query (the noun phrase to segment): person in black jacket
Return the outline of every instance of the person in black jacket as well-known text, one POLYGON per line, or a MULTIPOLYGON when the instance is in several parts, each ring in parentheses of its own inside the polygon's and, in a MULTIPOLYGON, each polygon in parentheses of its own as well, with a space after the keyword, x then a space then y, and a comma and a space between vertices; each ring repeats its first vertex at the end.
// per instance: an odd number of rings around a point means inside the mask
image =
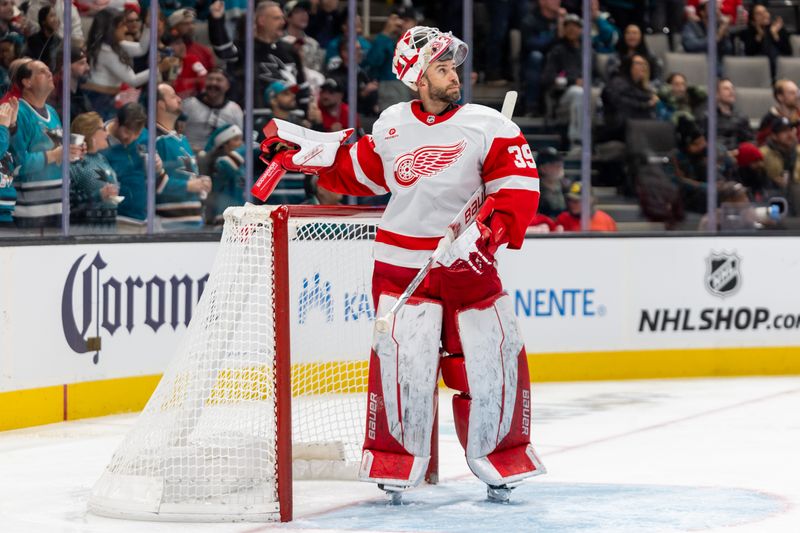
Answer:
POLYGON ((38 15, 38 20, 40 31, 28 38, 27 45, 24 55, 43 62, 53 71, 56 69, 57 59, 61 46, 62 40, 56 33, 60 26, 60 22, 55 7, 46 5, 39 10, 38 15))
POLYGON ((525 107, 528 115, 539 115, 541 111, 541 77, 547 55, 551 48, 563 35, 563 20, 567 13, 558 0, 546 0, 532 5, 528 13, 522 18, 520 27, 523 38, 523 51, 526 57, 524 66, 525 92, 525 107))
POLYGON ((625 141, 625 127, 627 119, 656 119, 656 108, 659 98, 650 86, 650 64, 644 56, 636 54, 624 59, 619 73, 611 79, 602 92, 602 98, 605 121, 603 139, 625 141))
MULTIPOLYGON (((82 86, 87 80, 90 71, 90 67, 85 50, 77 46, 74 42, 71 51, 71 61, 70 66, 71 76, 70 80, 71 86, 71 104, 70 111, 71 119, 75 119, 78 115, 90 112, 94 110, 90 100, 85 90, 82 86)), ((61 112, 62 100, 63 68, 61 66, 60 55, 57 62, 57 69, 58 73, 54 76, 55 89, 51 95, 48 103, 61 112)))
MULTIPOLYGON (((564 37, 558 43, 553 46, 547 56, 545 65, 541 78, 541 87, 548 100, 548 114, 554 115, 556 123, 568 123, 567 137, 572 142, 579 142, 581 133, 582 113, 582 96, 584 88, 584 81, 582 77, 582 50, 581 45, 582 21, 580 17, 572 13, 564 17, 563 28, 564 37)), ((598 81, 596 54, 592 51, 592 79, 598 81)))
POLYGON ((629 58, 636 54, 646 59, 649 64, 650 74, 650 80, 658 80, 661 76, 661 69, 656 57, 651 54, 644 39, 643 33, 641 28, 634 24, 629 24, 624 30, 622 38, 617 41, 616 46, 616 51, 609 59, 605 75, 607 79, 611 79, 619 72, 625 58, 629 58))
MULTIPOLYGON (((257 109, 268 106, 264 99, 265 91, 273 81, 282 81, 292 84, 296 83, 302 90, 298 93, 298 101, 303 109, 308 103, 308 91, 300 57, 291 45, 281 40, 285 23, 283 11, 278 3, 273 1, 264 1, 257 5, 255 11, 255 48, 254 52, 255 66, 254 104, 257 109)), ((208 25, 209 37, 215 54, 226 63, 228 71, 237 82, 238 92, 233 96, 241 105, 244 100, 244 92, 245 55, 244 34, 239 35, 236 42, 232 41, 225 27, 225 8, 222 0, 218 0, 210 5, 208 25)))
MULTIPOLYGON (((369 76, 361 66, 357 65, 356 69, 357 91, 357 112, 363 116, 368 116, 377 117, 379 113, 378 102, 378 94, 379 82, 369 76)), ((348 43, 344 38, 339 44, 338 48, 339 56, 338 60, 339 64, 336 68, 329 70, 328 77, 334 79, 344 90, 344 101, 349 104, 348 97, 348 66, 349 62, 348 43)), ((362 56, 360 44, 357 40, 355 44, 357 58, 360 60, 362 56)))
POLYGON ((754 134, 748 119, 735 109, 736 95, 734 84, 728 78, 723 78, 717 81, 717 137, 718 143, 724 146, 727 151, 735 151, 741 143, 754 141, 754 134))
POLYGON ((773 21, 769 12, 765 6, 760 4, 753 4, 750 9, 747 28, 742 33, 740 37, 744 45, 744 51, 747 56, 765 56, 769 57, 772 78, 775 79, 777 58, 782 55, 787 56, 792 55, 790 40, 781 17, 778 17, 773 21))
POLYGON ((321 0, 317 2, 311 2, 309 17, 309 21, 306 32, 314 38, 324 50, 330 41, 341 34, 341 27, 346 18, 346 12, 339 11, 339 0, 321 0))

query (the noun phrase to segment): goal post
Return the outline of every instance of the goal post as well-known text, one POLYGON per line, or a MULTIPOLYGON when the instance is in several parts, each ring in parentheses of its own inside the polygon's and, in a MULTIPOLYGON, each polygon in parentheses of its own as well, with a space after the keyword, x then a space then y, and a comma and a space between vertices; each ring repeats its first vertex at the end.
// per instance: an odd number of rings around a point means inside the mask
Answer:
POLYGON ((245 206, 226 209, 222 237, 210 278, 185 335, 150 400, 114 454, 108 466, 90 493, 89 509, 96 514, 133 519, 188 521, 287 521, 292 519, 292 479, 356 479, 365 426, 369 352, 375 313, 371 302, 372 245, 382 209, 345 206, 245 206))

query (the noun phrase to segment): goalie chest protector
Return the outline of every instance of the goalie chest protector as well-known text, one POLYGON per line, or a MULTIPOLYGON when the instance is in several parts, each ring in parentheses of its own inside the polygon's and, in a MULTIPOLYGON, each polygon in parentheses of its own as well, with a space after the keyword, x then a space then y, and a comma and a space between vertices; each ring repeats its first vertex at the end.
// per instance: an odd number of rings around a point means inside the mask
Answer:
POLYGON ((442 115, 434 115, 423 111, 419 100, 394 105, 384 111, 373 127, 374 150, 381 159, 385 186, 392 194, 383 217, 376 241, 375 259, 401 266, 418 267, 423 264, 449 224, 479 187, 485 183, 487 195, 510 187, 538 191, 537 175, 530 150, 518 127, 496 110, 481 105, 469 104, 452 109, 442 115))

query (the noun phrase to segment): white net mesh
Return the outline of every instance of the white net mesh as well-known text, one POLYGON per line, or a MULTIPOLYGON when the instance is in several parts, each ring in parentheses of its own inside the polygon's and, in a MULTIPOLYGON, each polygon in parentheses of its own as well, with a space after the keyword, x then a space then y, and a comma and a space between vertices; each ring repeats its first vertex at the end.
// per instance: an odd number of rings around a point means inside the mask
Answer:
MULTIPOLYGON (((226 210, 222 240, 209 282, 178 351, 140 417, 91 493, 89 508, 100 514, 137 518, 189 520, 265 520, 277 518, 275 357, 275 287, 273 261, 274 227, 269 208, 250 206, 226 210)), ((374 316, 370 294, 372 262, 370 252, 378 218, 364 215, 289 218, 288 244, 292 379, 292 426, 295 475, 302 478, 355 477, 365 423, 365 396, 371 326, 374 316)))

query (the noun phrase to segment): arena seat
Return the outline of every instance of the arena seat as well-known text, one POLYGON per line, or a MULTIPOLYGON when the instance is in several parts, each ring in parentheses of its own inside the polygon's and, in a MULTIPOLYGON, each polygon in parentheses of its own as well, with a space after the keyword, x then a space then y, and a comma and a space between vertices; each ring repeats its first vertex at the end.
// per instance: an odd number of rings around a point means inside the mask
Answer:
POLYGON ((745 57, 731 56, 726 56, 723 60, 723 68, 724 76, 730 79, 738 89, 740 87, 761 88, 771 88, 772 82, 769 61, 766 56, 745 57))
POLYGON ((800 81, 800 57, 788 57, 780 56, 777 61, 776 75, 776 79, 789 79, 795 81, 800 81))
POLYGON ((697 85, 706 86, 708 77, 707 56, 704 54, 675 53, 671 52, 665 54, 665 73, 669 73, 678 72, 683 74, 690 85, 697 85))
POLYGON ((757 127, 761 119, 767 112, 773 102, 773 98, 772 89, 766 88, 751 88, 745 87, 736 89, 737 98, 736 103, 736 109, 741 113, 748 118, 752 127, 757 127))

